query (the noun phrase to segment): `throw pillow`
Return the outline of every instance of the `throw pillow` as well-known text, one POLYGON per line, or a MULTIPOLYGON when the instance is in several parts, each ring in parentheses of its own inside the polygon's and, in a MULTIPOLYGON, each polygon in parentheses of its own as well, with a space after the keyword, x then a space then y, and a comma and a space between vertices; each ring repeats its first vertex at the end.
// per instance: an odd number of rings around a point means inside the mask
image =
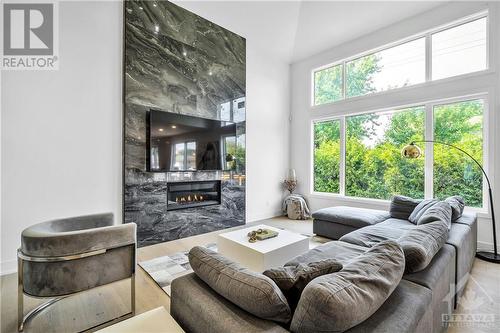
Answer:
POLYGON ((438 200, 434 199, 426 199, 424 200, 423 200, 418 204, 410 215, 408 219, 411 223, 416 224, 419 219, 424 213, 427 209, 433 206, 434 204, 438 202, 438 200))
POLYGON ((398 285, 404 272, 404 255, 400 246, 395 241, 384 241, 374 246, 367 251, 351 261, 339 272, 321 276, 310 282, 304 290, 298 304, 291 323, 291 331, 308 333, 317 332, 343 332, 359 324, 371 316, 387 299, 398 285))
POLYGON ((342 264, 336 260, 332 259, 327 259, 317 262, 313 262, 306 264, 302 263, 295 266, 287 266, 270 269, 263 272, 264 275, 272 279, 282 291, 287 299, 292 311, 293 312, 300 298, 302 292, 308 283, 317 277, 336 272, 342 269, 342 264))
POLYGON ((459 219, 462 215, 465 207, 465 202, 463 198, 459 196, 453 196, 445 199, 445 202, 449 203, 452 209, 452 222, 454 222, 459 219))
POLYGON ((397 195, 392 197, 390 208, 390 214, 392 218, 395 218, 407 220, 409 219, 409 217, 421 200, 414 199, 406 196, 397 195))
POLYGON ((245 268, 215 252, 203 247, 196 246, 190 250, 188 257, 191 267, 198 277, 206 283, 216 292, 244 310, 261 318, 284 323, 288 323, 291 318, 291 311, 286 299, 282 292, 274 282, 268 277, 245 268))
POLYGON ((452 209, 449 203, 443 201, 439 201, 434 204, 423 211, 422 215, 418 218, 417 225, 425 224, 439 220, 445 223, 450 230, 451 226, 452 214, 452 209))
POLYGON ((409 230, 397 240, 402 248, 404 253, 406 265, 405 270, 406 273, 412 273, 420 271, 426 268, 436 254, 446 242, 449 231, 446 223, 440 220, 431 223, 419 225, 416 227, 409 230))

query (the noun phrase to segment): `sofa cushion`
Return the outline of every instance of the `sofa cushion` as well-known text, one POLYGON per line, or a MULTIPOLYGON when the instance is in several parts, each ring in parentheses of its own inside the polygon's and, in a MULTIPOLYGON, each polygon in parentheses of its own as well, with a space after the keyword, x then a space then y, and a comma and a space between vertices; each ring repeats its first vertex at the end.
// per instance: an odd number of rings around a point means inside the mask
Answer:
POLYGON ((448 225, 444 222, 439 220, 430 223, 419 225, 415 228, 406 231, 404 235, 398 239, 398 242, 401 246, 404 252, 406 265, 405 270, 406 273, 418 272, 426 268, 436 254, 446 242, 448 235, 448 225))
POLYGON ((331 241, 313 248, 305 253, 294 258, 285 264, 284 266, 296 266, 300 264, 307 264, 332 258, 344 265, 368 250, 367 248, 340 241, 331 241))
POLYGON ((291 317, 291 310, 284 295, 275 283, 268 277, 258 273, 249 270, 207 248, 196 246, 190 250, 188 257, 191 266, 196 275, 201 279, 219 294, 243 309, 261 318, 286 323, 290 321, 291 317))
POLYGON ((376 245, 349 263, 339 272, 321 276, 315 279, 308 284, 303 292, 292 320, 291 327, 291 332, 341 332, 357 325, 367 319, 382 305, 395 289, 400 281, 404 270, 404 258, 403 251, 397 243, 392 241, 386 241, 376 245))
POLYGON ((431 332, 432 328, 430 325, 431 319, 424 317, 429 314, 432 300, 432 293, 430 289, 421 286, 417 284, 403 279, 385 303, 371 316, 360 324, 346 331, 346 333, 383 333, 404 332, 408 333, 413 332, 431 332))
POLYGON ((465 207, 465 203, 464 199, 460 196, 453 196, 445 199, 445 203, 446 202, 451 205, 452 211, 452 215, 451 219, 453 223, 454 222, 458 220, 462 215, 465 207))
POLYGON ((312 216, 315 219, 346 225, 359 228, 379 223, 390 217, 389 213, 385 211, 343 206, 338 206, 336 207, 332 207, 321 209, 313 213, 312 216))
POLYGON ((340 241, 364 247, 371 247, 383 241, 390 240, 396 240, 402 236, 407 230, 418 227, 408 221, 391 218, 379 224, 359 229, 347 234, 340 238, 340 241), (394 226, 395 223, 398 226, 394 226))
POLYGON ((379 226, 390 227, 391 229, 395 229, 408 230, 416 227, 416 225, 412 223, 408 220, 402 219, 391 218, 377 225, 379 226))
POLYGON ((451 227, 452 209, 449 203, 443 201, 439 201, 431 206, 424 210, 423 214, 419 217, 416 224, 419 225, 428 223, 433 222, 438 220, 444 222, 447 226, 449 230, 451 227))
POLYGON ((428 209, 438 202, 438 200, 434 199, 426 199, 424 200, 423 200, 418 204, 410 215, 408 219, 411 223, 416 224, 419 219, 425 212, 428 209))
POLYGON ((390 215, 392 218, 403 219, 407 220, 413 211, 420 202, 421 200, 414 199, 406 196, 397 195, 392 197, 390 208, 390 215))
POLYGON ((293 313, 301 294, 306 285, 315 278, 323 275, 336 272, 342 269, 342 264, 334 259, 327 259, 320 261, 306 264, 302 263, 295 266, 286 266, 270 269, 263 272, 264 275, 272 279, 282 291, 287 299, 293 313))
MULTIPOLYGON (((200 333, 243 332, 289 333, 281 324, 259 318, 248 312, 221 296, 211 288, 194 273, 190 273, 181 276, 173 280, 171 286, 170 309, 170 313, 175 320, 182 327, 185 332, 200 333)), ((169 332, 167 327, 157 326, 156 332, 169 332)), ((145 330, 138 332, 143 333, 145 330)))

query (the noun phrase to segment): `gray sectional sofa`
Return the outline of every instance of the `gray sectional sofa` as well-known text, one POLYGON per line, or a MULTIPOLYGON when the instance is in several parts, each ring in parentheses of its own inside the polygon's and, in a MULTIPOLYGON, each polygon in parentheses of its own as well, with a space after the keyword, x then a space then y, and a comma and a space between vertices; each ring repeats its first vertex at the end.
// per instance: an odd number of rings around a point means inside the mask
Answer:
MULTIPOLYGON (((343 264, 344 268, 340 273, 356 265, 361 258, 383 243, 392 242, 400 245, 404 253, 403 268, 405 272, 382 303, 376 305, 374 311, 362 310, 357 306, 352 306, 352 313, 349 308, 338 309, 340 316, 333 309, 325 309, 343 288, 339 287, 344 280, 338 272, 313 279, 303 291, 291 322, 285 323, 250 313, 226 298, 211 282, 221 280, 213 271, 199 276, 195 272, 172 281, 171 314, 187 332, 400 332, 444 332, 443 316, 451 314, 456 303, 456 296, 462 293, 467 275, 471 268, 476 249, 477 220, 475 214, 465 214, 443 229, 443 224, 433 220, 440 220, 439 216, 431 217, 432 222, 424 225, 417 225, 405 219, 411 212, 396 206, 389 212, 346 207, 332 207, 314 213, 314 233, 334 240, 307 251, 284 265, 289 266, 305 265, 327 259, 334 259, 343 264), (360 311, 365 311, 370 315, 352 327, 322 325, 324 321, 341 322, 343 317, 347 322, 351 315, 360 311), (314 302, 321 304, 316 308, 314 302)), ((371 301, 377 292, 367 292, 366 300, 371 301)), ((358 280, 363 285, 363 274, 358 271, 358 280)), ((343 290, 345 296, 354 298, 353 293, 343 290)), ((363 290, 354 291, 364 296, 363 290)), ((244 269, 236 268, 236 273, 244 269)))
MULTIPOLYGON (((348 207, 332 207, 319 210, 313 214, 313 232, 317 235, 358 245, 368 247, 380 241, 389 239, 396 240, 409 230, 418 227, 406 219, 392 218, 390 212, 368 209, 348 207), (357 211, 357 215, 351 215, 352 211, 357 211), (340 214, 343 210, 347 214, 340 214)), ((463 213, 451 226, 446 243, 454 248, 455 276, 453 283, 457 288, 456 292, 457 296, 462 296, 468 274, 471 270, 477 247, 477 217, 475 213, 463 213)))

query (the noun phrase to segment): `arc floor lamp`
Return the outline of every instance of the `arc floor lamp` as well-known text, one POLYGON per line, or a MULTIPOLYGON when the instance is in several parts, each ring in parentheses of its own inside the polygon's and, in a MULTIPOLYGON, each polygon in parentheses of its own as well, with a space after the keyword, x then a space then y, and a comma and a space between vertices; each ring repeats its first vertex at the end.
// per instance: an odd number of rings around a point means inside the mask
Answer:
POLYGON ((493 239, 494 253, 483 251, 476 253, 476 257, 490 262, 496 263, 500 263, 500 256, 497 251, 496 230, 493 200, 491 185, 489 178, 485 171, 479 162, 475 159, 468 153, 462 149, 453 145, 446 143, 438 141, 426 140, 420 141, 413 141, 408 145, 403 148, 402 152, 402 156, 406 158, 418 158, 422 155, 421 150, 415 143, 434 143, 443 145, 454 148, 463 153, 473 160, 479 167, 484 175, 487 182, 488 188, 489 198, 491 213, 492 223, 493 239))

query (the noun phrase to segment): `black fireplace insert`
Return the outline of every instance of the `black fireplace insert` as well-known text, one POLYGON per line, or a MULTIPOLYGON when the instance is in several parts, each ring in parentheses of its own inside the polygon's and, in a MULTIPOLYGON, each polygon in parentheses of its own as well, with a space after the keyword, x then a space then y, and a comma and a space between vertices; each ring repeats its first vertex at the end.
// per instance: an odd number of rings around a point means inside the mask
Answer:
POLYGON ((221 180, 214 180, 212 181, 200 181, 178 182, 167 183, 167 210, 175 210, 221 204, 221 180))

